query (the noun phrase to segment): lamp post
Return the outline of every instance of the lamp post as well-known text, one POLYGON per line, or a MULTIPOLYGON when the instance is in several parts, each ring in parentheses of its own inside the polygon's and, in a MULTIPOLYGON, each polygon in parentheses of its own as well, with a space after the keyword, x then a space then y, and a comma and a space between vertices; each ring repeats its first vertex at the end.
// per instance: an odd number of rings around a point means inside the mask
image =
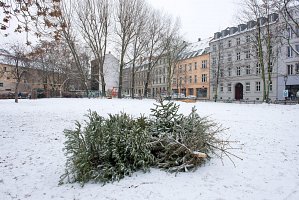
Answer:
MULTIPOLYGON (((289 76, 285 75, 283 76, 285 85, 284 86, 284 93, 286 89, 286 82, 287 84, 288 77, 289 76)), ((285 96, 285 103, 286 105, 287 96, 285 96)))

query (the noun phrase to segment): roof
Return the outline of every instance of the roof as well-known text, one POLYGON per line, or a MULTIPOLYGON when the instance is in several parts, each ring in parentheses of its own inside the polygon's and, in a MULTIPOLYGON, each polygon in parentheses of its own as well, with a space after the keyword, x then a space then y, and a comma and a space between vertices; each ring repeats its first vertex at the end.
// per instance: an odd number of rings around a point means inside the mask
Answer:
POLYGON ((185 49, 179 56, 179 59, 182 60, 190 58, 199 56, 207 53, 207 49, 209 48, 209 43, 212 38, 208 38, 203 40, 189 44, 185 49))

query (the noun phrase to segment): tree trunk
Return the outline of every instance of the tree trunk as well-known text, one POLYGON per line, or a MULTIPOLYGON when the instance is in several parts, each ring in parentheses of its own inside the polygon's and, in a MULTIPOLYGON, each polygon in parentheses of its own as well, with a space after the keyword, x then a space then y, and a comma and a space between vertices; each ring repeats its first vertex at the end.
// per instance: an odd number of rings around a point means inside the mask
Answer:
POLYGON ((17 82, 15 88, 15 103, 18 103, 18 97, 19 89, 18 91, 19 83, 20 82, 17 82))

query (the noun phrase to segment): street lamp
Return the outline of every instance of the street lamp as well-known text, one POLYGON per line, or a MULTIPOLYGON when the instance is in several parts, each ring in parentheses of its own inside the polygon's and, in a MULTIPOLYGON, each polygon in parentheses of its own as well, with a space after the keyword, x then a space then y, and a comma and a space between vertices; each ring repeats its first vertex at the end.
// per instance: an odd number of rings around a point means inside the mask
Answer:
MULTIPOLYGON (((285 75, 283 76, 285 85, 284 86, 284 91, 285 89, 284 93, 286 90, 286 85, 288 78, 288 77, 289 76, 285 75)), ((286 105, 287 96, 285 96, 285 103, 286 105)))
POLYGON ((284 86, 285 91, 286 89, 286 85, 288 78, 288 77, 289 76, 285 75, 283 76, 285 85, 284 86))

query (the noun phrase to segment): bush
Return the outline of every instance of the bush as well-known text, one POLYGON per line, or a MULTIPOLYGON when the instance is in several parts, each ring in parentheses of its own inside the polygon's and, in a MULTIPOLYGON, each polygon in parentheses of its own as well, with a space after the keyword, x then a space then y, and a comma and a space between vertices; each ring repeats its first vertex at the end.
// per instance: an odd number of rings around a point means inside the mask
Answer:
POLYGON ((202 164, 213 155, 220 155, 235 156, 227 151, 227 146, 228 148, 231 142, 217 139, 216 135, 223 130, 220 125, 199 116, 194 107, 188 117, 178 113, 179 106, 172 102, 164 102, 161 99, 154 109, 150 109, 152 113, 150 119, 143 116, 135 119, 124 113, 111 115, 106 119, 100 116, 95 112, 91 112, 87 115, 89 119, 86 123, 86 127, 82 128, 80 123, 76 121, 76 130, 64 130, 66 137, 65 147, 67 158, 66 169, 66 173, 62 176, 61 183, 68 177, 68 182, 77 182, 84 183, 91 180, 105 183, 111 181, 119 180, 125 176, 139 170, 147 171, 151 167, 156 167, 165 169, 171 172, 176 172, 193 170, 202 164))

